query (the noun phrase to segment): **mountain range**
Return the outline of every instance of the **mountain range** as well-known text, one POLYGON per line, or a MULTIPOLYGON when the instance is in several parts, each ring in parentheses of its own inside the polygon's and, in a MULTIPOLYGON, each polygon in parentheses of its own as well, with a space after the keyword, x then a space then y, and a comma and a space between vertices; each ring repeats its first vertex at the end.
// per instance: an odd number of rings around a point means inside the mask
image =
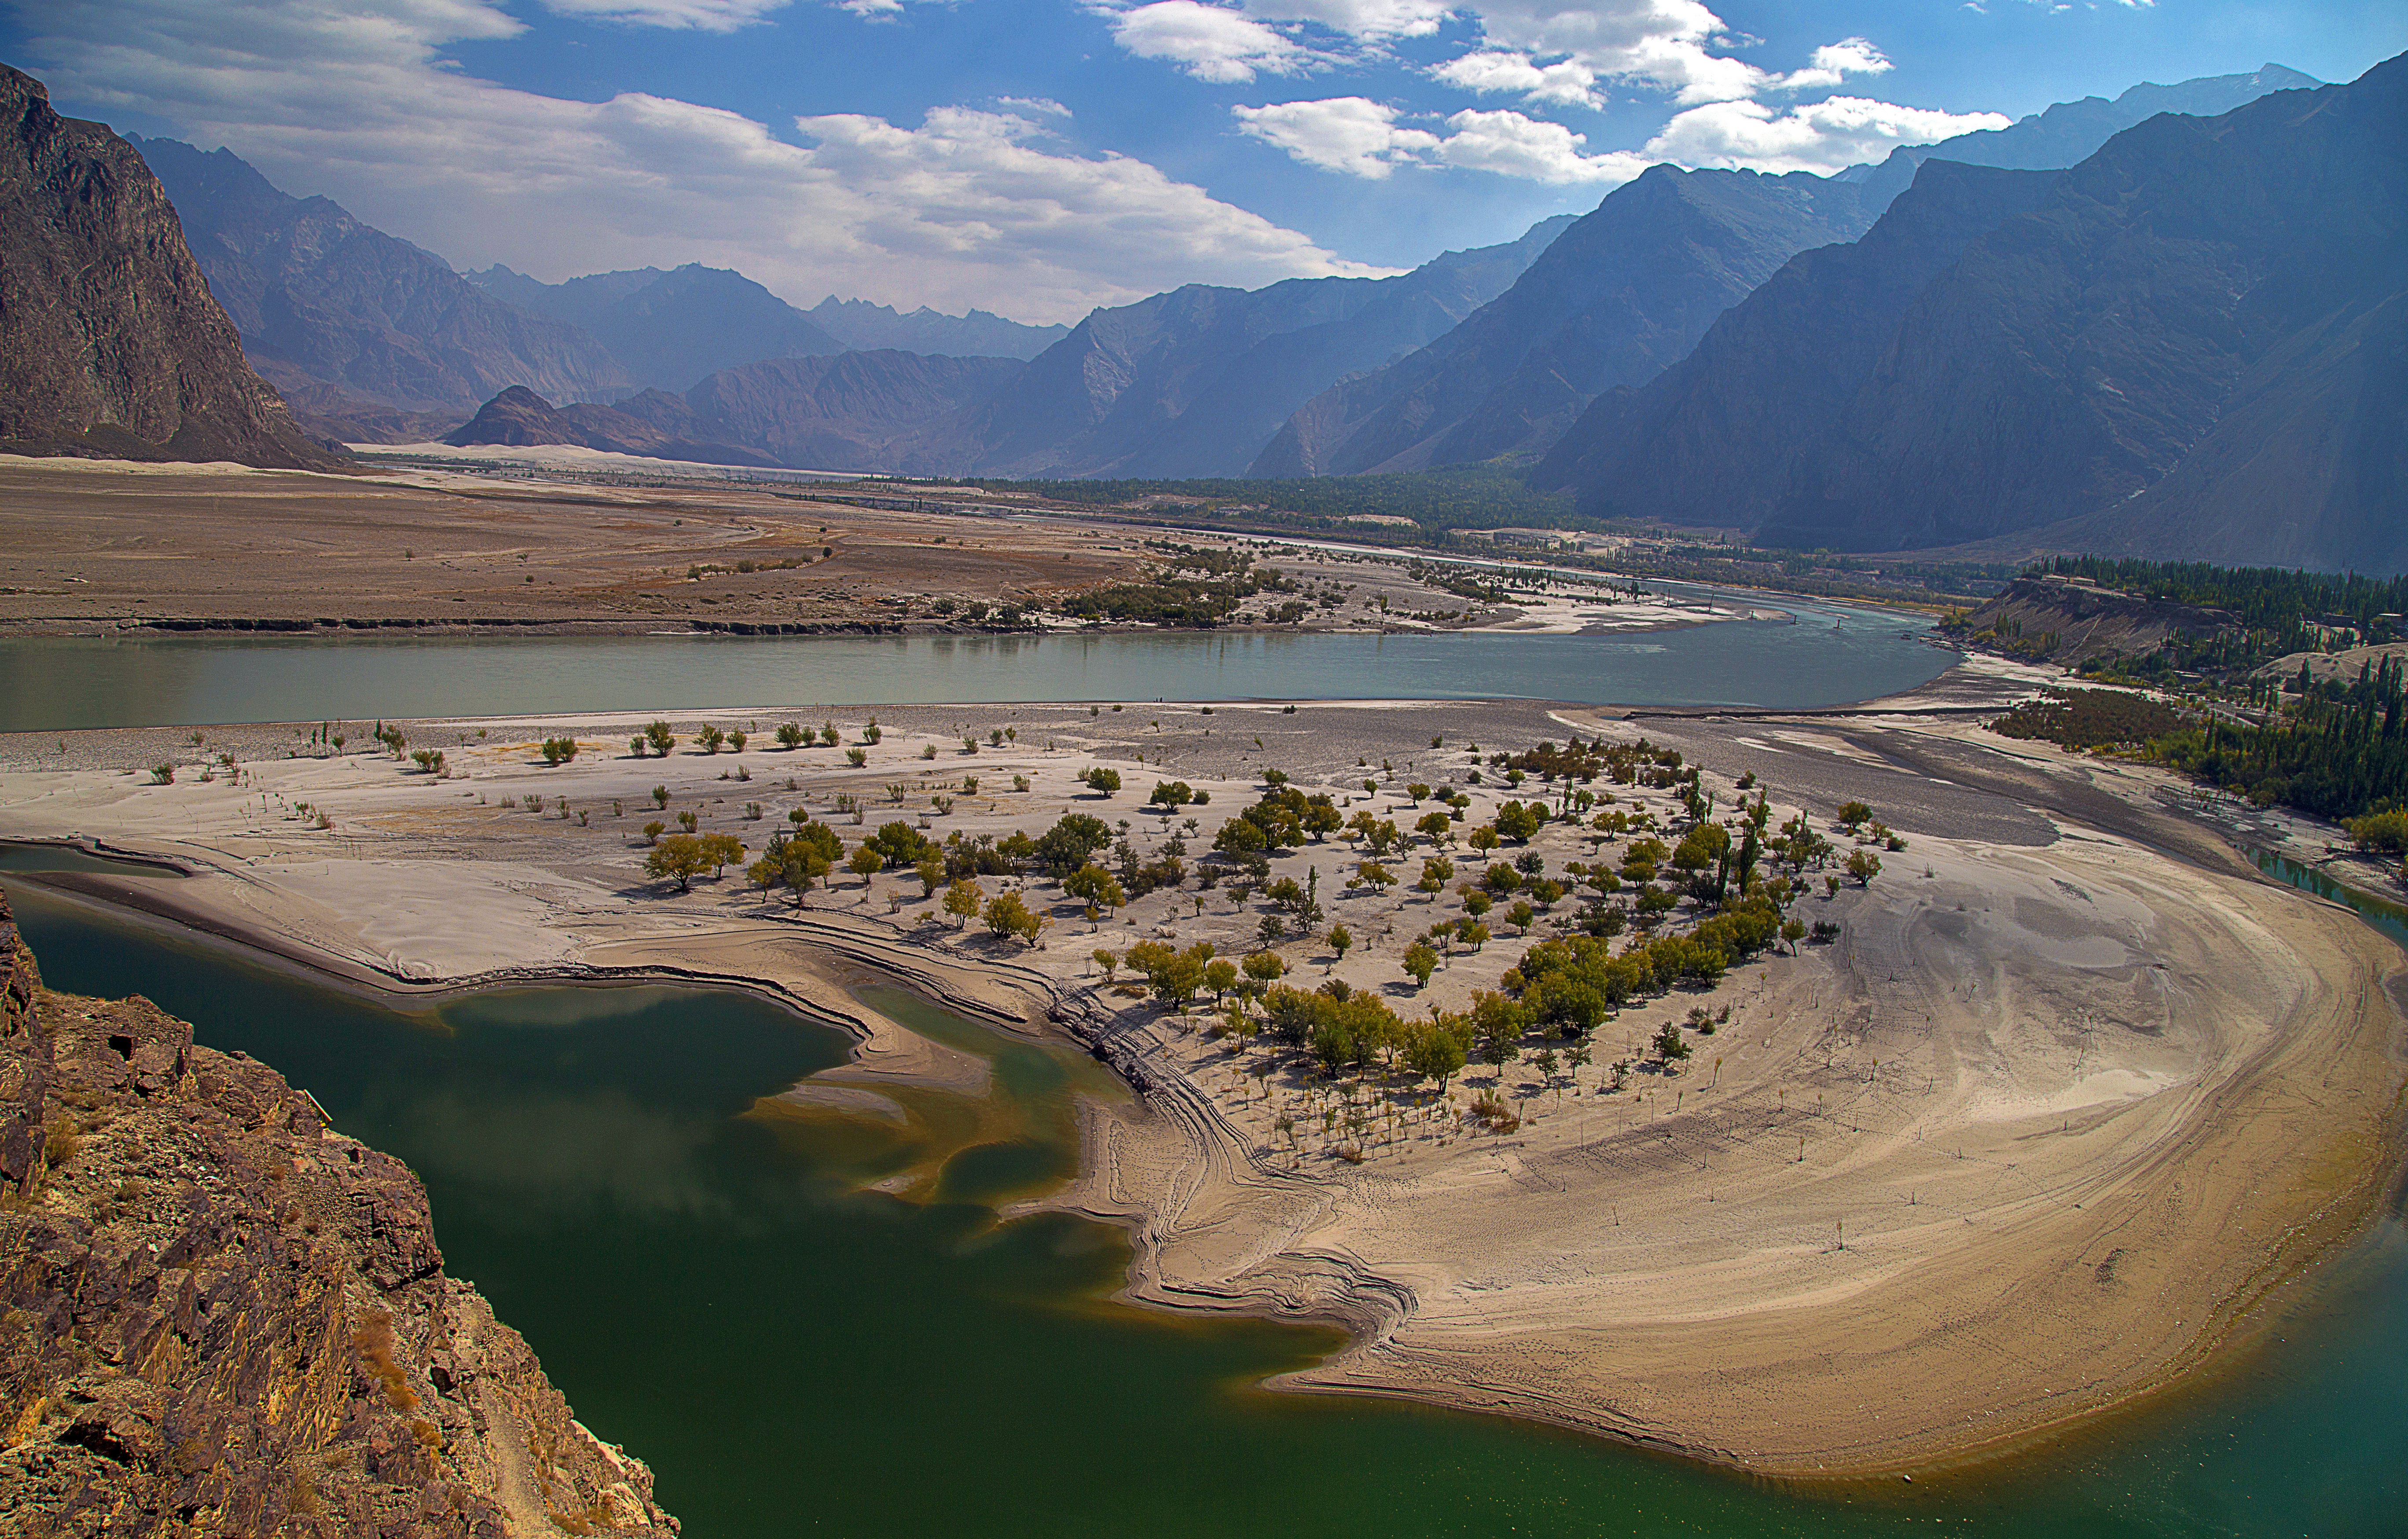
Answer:
POLYGON ((803 311, 739 273, 691 264, 543 283, 498 265, 469 275, 318 198, 291 198, 234 155, 58 119, 36 80, 7 73, 13 137, 0 147, 0 437, 37 450, 323 463, 304 429, 358 441, 563 442, 679 459, 912 474, 1164 478, 1394 471, 1503 461, 1596 516, 1740 529, 1769 544, 1868 550, 1958 549, 1996 556, 2045 547, 2297 564, 2408 568, 2408 535, 2393 527, 2408 477, 2408 66, 2392 60, 2346 86, 2319 86, 2279 67, 2090 99, 1828 178, 1655 167, 1580 215, 1387 278, 1297 279, 1253 291, 1190 285, 1049 329, 835 299, 803 311))
POLYGON ((0 64, 0 450, 154 460, 225 460, 283 467, 326 465, 330 457, 298 430, 276 392, 245 363, 236 326, 209 289, 163 188, 135 149, 103 125, 58 116, 39 80, 0 64))
POLYGON ((1737 526, 1769 544, 1880 551, 1990 543, 2327 568, 2408 570, 2408 57, 2380 64, 2352 84, 2278 92, 2213 118, 2161 115, 2122 132, 2073 168, 2043 179, 1985 178, 1927 159, 1908 196, 1856 247, 1804 254, 1717 322, 1688 361, 1642 388, 1598 400, 1533 474, 1534 483, 1573 491, 1593 514, 1737 526))
POLYGON ((2278 89, 2317 82, 2272 64, 2251 73, 2132 88, 2112 102, 2095 97, 2056 106, 2010 126, 1894 151, 1882 164, 1855 166, 1830 178, 1656 166, 1608 195, 1507 293, 1426 349, 1370 376, 1340 383, 1298 410, 1251 469, 1259 477, 1422 469, 1500 458, 1528 461, 1547 452, 1601 392, 1641 384, 1692 350, 1714 319, 1800 250, 1861 236, 1932 156, 1994 167, 2064 168, 2088 156, 2116 133, 2161 111, 2213 115, 2278 89))

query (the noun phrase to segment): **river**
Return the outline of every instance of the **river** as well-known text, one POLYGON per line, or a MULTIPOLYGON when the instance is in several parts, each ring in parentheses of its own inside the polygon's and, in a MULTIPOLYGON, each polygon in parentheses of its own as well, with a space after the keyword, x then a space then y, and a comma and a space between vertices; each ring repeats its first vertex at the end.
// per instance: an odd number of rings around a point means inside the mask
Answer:
POLYGON ((636 636, 164 636, 17 638, 0 641, 0 732, 363 720, 954 703, 1183 700, 1524 698, 1640 706, 1819 707, 1875 698, 1928 683, 1958 657, 1930 643, 1927 620, 1847 606, 1750 598, 1784 620, 1733 620, 1607 636, 1483 632, 1415 634, 1127 632, 1008 636, 741 637, 692 634, 636 636))
MULTIPOLYGON (((151 922, 70 904, 21 881, 4 884, 52 987, 142 994, 195 1022, 202 1042, 259 1056, 316 1094, 340 1128, 407 1159, 426 1181, 450 1271, 476 1282, 531 1343, 584 1422, 653 1463, 661 1499, 696 1539, 809 1534, 1012 1539, 1312 1533, 1319 1539, 1644 1535, 2380 1535, 2400 1533, 2408 1481, 2396 1433, 2408 1420, 2408 1234, 2391 1215, 2308 1287, 2286 1290, 2269 1340, 2191 1389, 2003 1463, 1952 1476, 1800 1490, 1517 1422, 1382 1402, 1269 1394, 1250 1387, 1335 1345, 1329 1332, 1262 1322, 1178 1318, 1108 1303, 1128 1258, 1116 1230, 1056 1215, 998 1224, 993 1204, 1060 1179, 1077 1155, 1071 1096, 1111 1091, 1075 1051, 1013 1040, 896 993, 874 1000, 915 1027, 991 1059, 996 1090, 987 1104, 915 1100, 915 1129, 785 1115, 759 1101, 844 1055, 840 1035, 745 993, 687 988, 516 988, 407 1012, 151 922), (919 1201, 863 1190, 866 1181, 916 1170, 919 1201)), ((22 849, 0 854, 0 873, 85 863, 77 855, 22 849)))

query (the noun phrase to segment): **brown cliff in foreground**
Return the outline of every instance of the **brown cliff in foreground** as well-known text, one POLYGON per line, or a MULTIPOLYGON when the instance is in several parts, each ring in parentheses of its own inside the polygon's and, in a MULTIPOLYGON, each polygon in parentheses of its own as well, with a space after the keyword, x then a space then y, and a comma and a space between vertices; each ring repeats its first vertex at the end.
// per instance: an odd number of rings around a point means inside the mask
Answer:
POLYGON ((137 151, 104 125, 59 117, 38 80, 0 64, 0 451, 159 460, 229 461, 266 467, 317 467, 337 463, 300 433, 277 393, 246 363, 235 326, 213 296, 185 241, 176 211, 137 151))
POLYGON ((194 1045, 191 1028, 139 998, 101 1002, 46 991, 0 902, 0 1532, 15 1535, 404 1535, 674 1534, 679 1525, 652 1503, 650 1470, 580 1426, 525 1344, 469 1286, 444 1276, 423 1187, 402 1162, 324 1129, 314 1104, 263 1063, 194 1045))

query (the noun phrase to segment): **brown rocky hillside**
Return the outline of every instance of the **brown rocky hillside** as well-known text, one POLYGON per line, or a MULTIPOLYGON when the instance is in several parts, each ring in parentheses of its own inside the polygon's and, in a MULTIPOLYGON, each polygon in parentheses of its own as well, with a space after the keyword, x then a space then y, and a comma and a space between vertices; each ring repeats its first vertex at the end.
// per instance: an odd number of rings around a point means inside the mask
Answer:
POLYGON ((471 1287, 444 1275, 423 1189, 404 1164, 325 1128, 315 1104, 263 1063, 194 1045, 192 1029, 138 997, 112 1003, 49 992, 0 902, 0 1532, 26 1539, 102 1534, 347 1536, 673 1535, 679 1525, 652 1503, 650 1470, 580 1427, 530 1350, 471 1287))

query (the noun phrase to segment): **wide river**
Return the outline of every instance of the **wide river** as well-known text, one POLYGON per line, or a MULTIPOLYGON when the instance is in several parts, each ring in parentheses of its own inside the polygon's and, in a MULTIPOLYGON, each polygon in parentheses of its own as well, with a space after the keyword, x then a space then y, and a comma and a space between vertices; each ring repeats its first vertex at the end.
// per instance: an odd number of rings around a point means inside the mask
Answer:
POLYGON ((1524 698, 1640 706, 1817 707, 1875 698, 1928 682, 1958 655, 1931 644, 1927 620, 1852 606, 1749 598, 1782 620, 1730 620, 1613 636, 1498 633, 1370 634, 1135 632, 1007 636, 815 637, 481 635, 459 638, 198 636, 0 640, 0 731, 666 710, 699 712, 728 707, 1076 701, 1524 698))
MULTIPOLYGON (((1360 1400, 1268 1395, 1250 1386, 1333 1346, 1329 1333, 1261 1322, 1180 1319, 1109 1303, 1128 1256, 1116 1230, 1054 1215, 999 1224, 994 1204, 1058 1181, 1077 1156, 1072 1095, 1111 1090, 1079 1054, 1011 1041, 898 993, 875 994, 879 1007, 994 1062, 993 1098, 915 1102, 925 1133, 783 1115, 759 1100, 843 1056, 840 1035, 744 994, 690 989, 514 989, 408 1014, 153 924, 74 905, 17 880, 5 883, 48 981, 70 991, 140 992, 195 1022, 203 1042, 259 1056, 319 1096, 341 1129, 406 1158, 426 1181, 450 1271, 476 1282, 532 1344, 585 1423, 652 1462, 663 1500, 695 1539, 807 1534, 1026 1539, 1684 1535, 2397 1536, 2408 1509, 2408 1239, 2395 1215, 2276 1309, 2275 1336, 2189 1390, 2006 1462, 1955 1475, 1803 1491, 1512 1421, 1360 1400), (917 1201, 863 1191, 868 1179, 921 1169, 917 1201)), ((0 852, 0 873, 81 863, 50 851, 0 852)))

